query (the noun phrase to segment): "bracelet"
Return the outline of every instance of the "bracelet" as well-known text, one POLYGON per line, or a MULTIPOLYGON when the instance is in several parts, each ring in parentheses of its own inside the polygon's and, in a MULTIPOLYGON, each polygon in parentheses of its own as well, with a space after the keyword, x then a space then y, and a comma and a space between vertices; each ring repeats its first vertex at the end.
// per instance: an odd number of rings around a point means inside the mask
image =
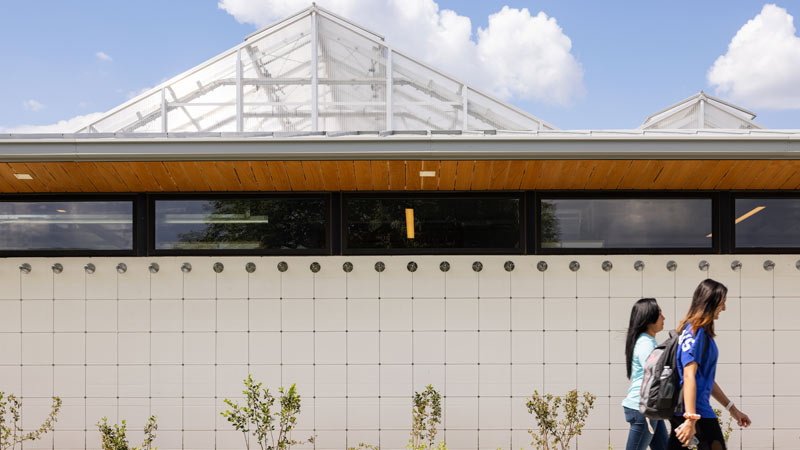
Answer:
POLYGON ((687 412, 688 413, 684 413, 683 418, 687 420, 696 420, 694 421, 701 419, 701 416, 698 414, 691 414, 687 412))
POLYGON ((734 404, 733 400, 730 400, 728 404, 725 407, 725 408, 729 413, 734 404))

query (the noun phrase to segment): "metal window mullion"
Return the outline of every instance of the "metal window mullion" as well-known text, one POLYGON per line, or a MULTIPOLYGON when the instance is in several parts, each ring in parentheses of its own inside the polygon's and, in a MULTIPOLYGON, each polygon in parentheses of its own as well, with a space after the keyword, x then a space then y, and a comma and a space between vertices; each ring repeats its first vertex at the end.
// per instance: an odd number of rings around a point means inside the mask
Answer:
POLYGON ((168 129, 167 114, 166 88, 161 88, 161 125, 163 133, 167 133, 168 129))
POLYGON ((312 40, 311 51, 311 64, 312 68, 311 72, 312 90, 311 94, 312 112, 312 131, 318 131, 318 38, 317 15, 316 11, 313 11, 311 17, 311 25, 312 29, 311 36, 312 40))
POLYGON ((242 74, 241 49, 237 50, 236 71, 236 128, 237 132, 243 132, 243 97, 242 74))
POLYGON ((465 83, 462 87, 462 108, 463 116, 462 131, 466 131, 468 126, 468 88, 465 83))
POLYGON ((386 66, 386 121, 385 130, 393 130, 393 106, 392 99, 393 81, 392 52, 391 48, 387 47, 386 66))
POLYGON ((699 103, 699 113, 698 124, 698 128, 701 129, 705 128, 705 100, 701 99, 699 103))

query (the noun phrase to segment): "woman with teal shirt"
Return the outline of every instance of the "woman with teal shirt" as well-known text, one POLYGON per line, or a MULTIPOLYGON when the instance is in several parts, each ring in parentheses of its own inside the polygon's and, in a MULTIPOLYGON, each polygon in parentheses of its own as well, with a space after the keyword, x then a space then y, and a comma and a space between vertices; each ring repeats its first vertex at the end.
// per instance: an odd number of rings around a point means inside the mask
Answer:
POLYGON ((630 427, 626 450, 645 450, 649 446, 651 450, 663 450, 667 448, 668 434, 663 420, 649 420, 639 410, 640 391, 647 359, 657 344, 655 335, 664 328, 664 317, 655 299, 651 298, 644 298, 637 301, 632 308, 626 340, 626 365, 627 375, 631 382, 626 398, 622 402, 626 421, 630 424, 630 427))

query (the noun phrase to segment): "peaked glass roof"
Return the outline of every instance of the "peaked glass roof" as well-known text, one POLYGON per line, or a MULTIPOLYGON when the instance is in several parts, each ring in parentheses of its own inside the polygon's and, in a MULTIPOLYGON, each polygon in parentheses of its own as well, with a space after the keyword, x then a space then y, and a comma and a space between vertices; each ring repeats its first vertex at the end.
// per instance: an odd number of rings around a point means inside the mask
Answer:
POLYGON ((382 37, 318 7, 314 6, 247 37, 243 43, 108 112, 102 117, 76 132, 81 133, 265 132, 307 133, 312 132, 365 132, 425 130, 509 130, 528 131, 556 129, 538 118, 480 92, 455 79, 388 47, 382 37))
POLYGON ((673 129, 759 129, 764 128, 752 120, 757 116, 751 112, 720 99, 709 95, 702 91, 678 103, 649 116, 639 128, 646 130, 673 129))

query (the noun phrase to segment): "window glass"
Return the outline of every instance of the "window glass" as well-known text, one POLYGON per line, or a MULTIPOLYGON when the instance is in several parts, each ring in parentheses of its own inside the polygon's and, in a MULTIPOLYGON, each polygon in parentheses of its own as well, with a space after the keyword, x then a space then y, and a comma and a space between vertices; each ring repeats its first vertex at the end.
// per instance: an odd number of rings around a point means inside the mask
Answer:
POLYGON ((773 247, 781 248, 800 247, 800 198, 740 198, 735 200, 735 239, 736 247, 744 248, 773 247))
POLYGON ((28 202, 8 201, 0 203, 0 250, 11 251, 34 250, 133 250, 133 203, 129 201, 47 201, 28 202))
POLYGON ((224 249, 233 250, 282 249, 327 249, 326 236, 327 198, 238 198, 234 199, 195 200, 158 200, 155 204, 155 249, 160 250, 178 249, 193 250, 224 249))
POLYGON ((641 199, 549 199, 541 201, 539 230, 542 248, 712 248, 712 199, 641 199))
POLYGON ((346 241, 348 249, 459 249, 512 250, 521 248, 520 199, 515 197, 411 198, 352 198, 345 198, 346 241))

